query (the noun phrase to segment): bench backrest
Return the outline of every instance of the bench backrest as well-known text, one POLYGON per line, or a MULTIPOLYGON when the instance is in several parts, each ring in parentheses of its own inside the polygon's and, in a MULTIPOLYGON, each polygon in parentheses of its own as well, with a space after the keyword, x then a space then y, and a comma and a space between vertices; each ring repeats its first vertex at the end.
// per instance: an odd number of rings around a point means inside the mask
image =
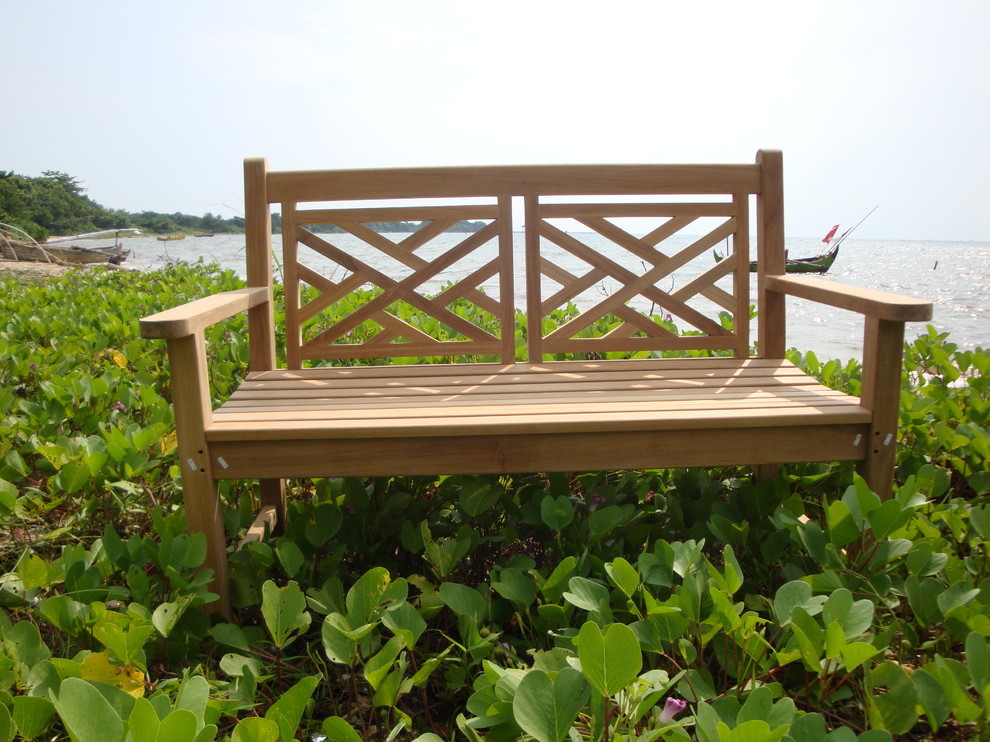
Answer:
MULTIPOLYGON (((268 171, 265 159, 245 160, 248 285, 269 286, 272 280, 271 206, 280 212, 287 362, 291 369, 317 359, 430 358, 536 362, 570 353, 602 358, 623 354, 717 349, 745 358, 749 352, 750 262, 759 259, 758 294, 764 274, 784 272, 781 157, 777 151, 761 151, 752 165, 610 165, 426 168, 322 171, 268 171), (750 248, 751 212, 756 214, 757 250, 750 248), (526 312, 526 325, 517 327, 517 311, 526 312)), ((274 361, 271 305, 251 314, 252 368, 272 368, 274 361)), ((784 350, 782 313, 770 298, 760 319, 761 355, 779 355, 784 350)))

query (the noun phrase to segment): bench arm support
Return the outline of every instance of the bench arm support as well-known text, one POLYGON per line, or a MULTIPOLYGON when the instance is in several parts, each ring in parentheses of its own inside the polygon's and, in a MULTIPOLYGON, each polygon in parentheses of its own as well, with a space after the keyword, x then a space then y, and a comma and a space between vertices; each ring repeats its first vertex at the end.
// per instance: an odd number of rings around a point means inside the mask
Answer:
POLYGON ((890 498, 895 460, 900 397, 902 356, 906 322, 931 320, 933 307, 932 302, 869 289, 804 277, 800 278, 778 274, 765 277, 768 291, 814 301, 865 315, 861 394, 861 404, 872 412, 872 421, 866 444, 866 458, 858 463, 858 471, 874 491, 883 499, 890 498))
POLYGON ((932 318, 932 302, 880 291, 806 277, 799 278, 785 275, 767 275, 765 281, 769 291, 805 299, 866 315, 878 319, 904 322, 911 321, 926 321, 932 318))
POLYGON ((141 336, 146 339, 167 339, 183 337, 195 334, 210 326, 256 306, 270 302, 271 292, 267 287, 254 287, 218 293, 163 311, 140 320, 140 328, 141 336))

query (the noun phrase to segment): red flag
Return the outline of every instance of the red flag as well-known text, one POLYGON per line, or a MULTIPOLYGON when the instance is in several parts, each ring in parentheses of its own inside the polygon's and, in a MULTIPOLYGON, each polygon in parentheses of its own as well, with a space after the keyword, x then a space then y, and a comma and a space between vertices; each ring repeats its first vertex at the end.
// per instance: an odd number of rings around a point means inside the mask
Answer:
POLYGON ((827 244, 835 234, 839 227, 837 223, 827 234, 822 241, 827 244))

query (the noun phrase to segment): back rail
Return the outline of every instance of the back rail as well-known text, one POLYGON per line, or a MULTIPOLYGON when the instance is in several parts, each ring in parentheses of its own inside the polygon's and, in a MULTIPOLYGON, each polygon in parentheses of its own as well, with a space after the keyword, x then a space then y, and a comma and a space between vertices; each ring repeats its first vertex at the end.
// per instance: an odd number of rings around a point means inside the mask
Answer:
POLYGON ((760 165, 737 164, 637 165, 603 165, 503 166, 289 171, 278 171, 267 174, 267 196, 269 203, 296 202, 369 201, 394 199, 471 198, 506 196, 633 196, 645 194, 666 195, 719 195, 729 193, 758 193, 761 185, 760 165))

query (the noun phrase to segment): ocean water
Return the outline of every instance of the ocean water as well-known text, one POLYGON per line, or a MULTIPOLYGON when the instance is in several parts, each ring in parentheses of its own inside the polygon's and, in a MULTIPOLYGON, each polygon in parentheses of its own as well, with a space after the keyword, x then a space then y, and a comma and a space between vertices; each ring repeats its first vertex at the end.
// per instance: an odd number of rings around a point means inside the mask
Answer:
MULTIPOLYGON (((933 300, 935 314, 931 323, 938 331, 949 331, 951 340, 964 349, 990 346, 990 242, 951 242, 884 240, 857 240, 852 237, 843 243, 838 258, 823 279, 933 300)), ((788 344, 803 351, 812 350, 821 358, 861 358, 863 322, 859 315, 806 301, 788 298, 788 344)), ((164 242, 144 237, 127 239, 127 246, 133 251, 125 266, 149 270, 175 260, 194 262, 201 258, 244 274, 244 235, 218 235, 212 238, 188 237, 184 240, 164 242)), ((381 258, 372 255, 368 247, 349 235, 328 235, 334 244, 373 264, 381 258)), ((820 253, 820 239, 787 239, 788 250, 793 257, 811 256, 820 253)), ((465 261, 423 287, 426 292, 437 290, 443 282, 459 278, 482 264, 465 261)), ((522 234, 515 234, 516 304, 524 309, 524 289, 522 277, 522 234)), ((685 266, 684 273, 693 274, 712 264, 711 251, 685 266)), ((585 306, 599 300, 615 288, 602 281, 584 301, 585 306)), ((449 234, 438 238, 439 250, 462 239, 465 235, 449 234)), ((926 331, 925 323, 910 323, 907 328, 908 340, 926 331)), ((316 260, 305 259, 314 268, 339 280, 340 276, 316 260)), ((568 255, 560 254, 561 265, 582 275, 587 267, 567 264, 568 255)), ((643 311, 651 310, 647 299, 633 304, 643 311)), ((275 255, 281 255, 280 236, 275 236, 275 255)), ((591 244, 600 237, 575 234, 591 244)), ((497 283, 490 282, 484 286, 491 293, 497 290, 497 283)), ((638 265, 629 265, 634 272, 643 272, 638 265)), ((610 246, 603 241, 599 249, 610 250, 610 246)), ((675 273, 672 284, 678 281, 681 273, 675 273)), ((431 257, 425 249, 417 254, 431 257)), ((397 241, 405 235, 392 235, 397 241)))

